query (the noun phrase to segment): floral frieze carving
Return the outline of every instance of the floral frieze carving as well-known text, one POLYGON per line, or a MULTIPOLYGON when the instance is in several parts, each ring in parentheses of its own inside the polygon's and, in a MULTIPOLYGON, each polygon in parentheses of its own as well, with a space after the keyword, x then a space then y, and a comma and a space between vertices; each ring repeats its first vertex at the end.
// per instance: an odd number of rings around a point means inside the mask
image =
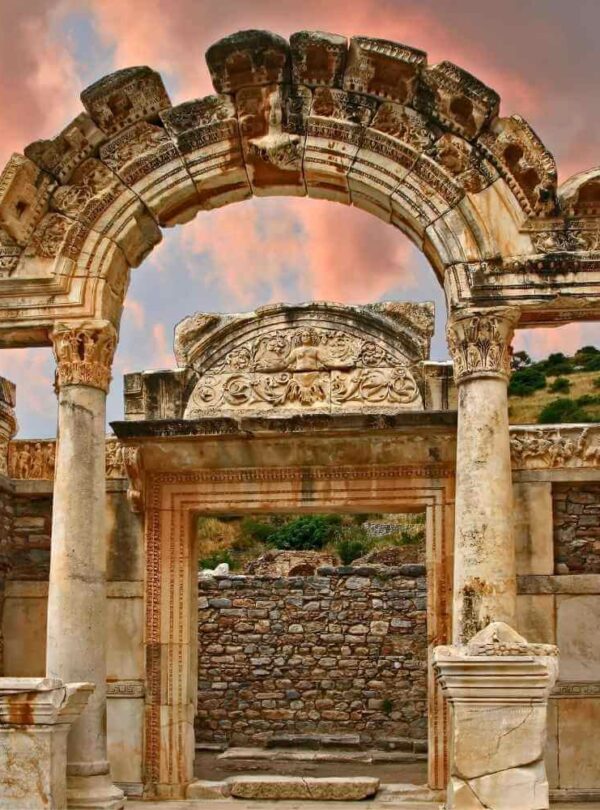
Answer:
POLYGON ((514 327, 518 319, 518 310, 510 308, 498 308, 476 312, 466 312, 457 314, 448 322, 447 333, 448 346, 454 365, 454 373, 457 384, 471 377, 484 376, 498 376, 508 379, 510 375, 511 343, 514 327))
POLYGON ((419 383, 422 379, 422 336, 432 317, 432 309, 402 312, 402 319, 394 318, 382 308, 378 311, 348 307, 337 307, 334 318, 325 304, 303 309, 282 305, 248 316, 235 316, 219 325, 211 324, 208 335, 193 328, 199 318, 193 316, 178 327, 179 353, 200 375, 187 403, 185 418, 196 418, 226 411, 269 411, 278 408, 326 412, 362 409, 423 409, 423 399, 419 383), (190 342, 201 341, 201 350, 183 346, 189 335, 190 342), (412 327, 415 337, 406 334, 412 327))
POLYGON ((513 468, 538 469, 569 467, 600 467, 600 427, 561 426, 541 428, 528 427, 524 428, 512 428, 510 443, 513 468))

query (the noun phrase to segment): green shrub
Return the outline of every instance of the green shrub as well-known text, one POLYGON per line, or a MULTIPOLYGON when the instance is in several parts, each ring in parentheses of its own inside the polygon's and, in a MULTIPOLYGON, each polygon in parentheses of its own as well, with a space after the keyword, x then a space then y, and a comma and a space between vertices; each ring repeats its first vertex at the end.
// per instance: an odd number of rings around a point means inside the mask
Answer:
POLYGON ((596 405, 600 404, 600 395, 589 394, 585 394, 576 399, 576 404, 581 407, 586 406, 592 405, 596 405))
POLYGON ((422 528, 420 528, 413 531, 403 530, 400 535, 400 545, 416 545, 422 540, 424 536, 424 532, 422 528))
POLYGON ((553 393, 568 393, 571 388, 571 382, 565 377, 558 377, 549 385, 549 391, 553 393))
POLYGON ((337 515, 311 515, 297 518, 278 528, 265 539, 270 547, 282 550, 319 550, 334 537, 342 523, 341 517, 337 515))
POLYGON ((222 551, 217 551, 199 560, 199 569, 214 569, 218 565, 226 562, 233 571, 238 566, 236 561, 226 549, 222 551))
POLYGON ((543 424, 585 422, 596 422, 600 421, 600 417, 594 417, 579 404, 579 400, 575 400, 568 398, 560 398, 550 402, 543 408, 538 417, 538 423, 543 424))
POLYGON ((513 354, 511 362, 511 367, 513 371, 516 371, 532 365, 532 361, 530 355, 525 351, 518 351, 513 354))
POLYGON ((514 372, 511 378, 509 386, 509 395, 518 396, 530 396, 537 390, 546 388, 546 377, 545 373, 536 367, 526 367, 514 372))
POLYGON ((573 373, 575 364, 573 360, 567 357, 561 352, 551 353, 547 359, 536 364, 536 368, 542 371, 549 376, 567 375, 573 373))
POLYGON ((240 533, 243 538, 258 542, 266 542, 276 529, 274 526, 264 522, 259 521, 250 517, 242 519, 240 526, 240 533))
POLYGON ((600 371, 600 350, 593 346, 584 346, 577 351, 574 357, 575 362, 582 370, 589 371, 600 371))
POLYGON ((382 702, 382 712, 388 716, 392 713, 393 709, 393 702, 390 698, 385 698, 382 702))
POLYGON ((349 565, 355 560, 365 555, 369 549, 369 544, 363 539, 357 537, 347 536, 343 536, 337 540, 334 546, 335 550, 343 565, 349 565))

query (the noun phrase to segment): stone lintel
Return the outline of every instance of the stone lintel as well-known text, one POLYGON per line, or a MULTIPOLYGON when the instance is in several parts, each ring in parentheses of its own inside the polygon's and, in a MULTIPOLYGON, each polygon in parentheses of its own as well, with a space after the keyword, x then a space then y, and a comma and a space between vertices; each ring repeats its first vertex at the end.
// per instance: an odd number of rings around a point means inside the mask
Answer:
POLYGON ((181 436, 243 436, 287 434, 294 433, 335 433, 352 432, 358 430, 379 432, 386 431, 407 431, 416 429, 453 429, 456 424, 456 411, 415 411, 400 413, 396 415, 338 414, 332 415, 326 414, 296 415, 282 418, 264 417, 227 417, 215 418, 160 420, 118 421, 112 422, 111 426, 118 438, 124 441, 140 438, 171 438, 181 436))

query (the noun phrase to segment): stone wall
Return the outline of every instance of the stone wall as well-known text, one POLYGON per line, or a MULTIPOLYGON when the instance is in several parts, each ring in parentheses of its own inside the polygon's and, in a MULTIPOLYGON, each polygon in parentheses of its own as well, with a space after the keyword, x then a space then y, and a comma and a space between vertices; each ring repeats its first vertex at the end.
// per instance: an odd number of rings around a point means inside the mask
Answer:
POLYGON ((44 487, 40 486, 40 492, 17 492, 14 499, 14 535, 11 553, 11 580, 36 580, 47 581, 49 576, 51 527, 52 521, 52 494, 42 491, 44 487))
POLYGON ((426 684, 426 582, 423 565, 408 565, 400 567, 321 568, 317 577, 272 578, 245 576, 218 577, 199 580, 199 665, 197 739, 201 741, 240 745, 264 745, 283 735, 358 735, 362 746, 426 748, 426 684))
POLYGON ((558 573, 565 572, 564 566, 572 573, 600 573, 600 483, 588 482, 574 484, 560 484, 553 487, 553 509, 555 561, 558 573))

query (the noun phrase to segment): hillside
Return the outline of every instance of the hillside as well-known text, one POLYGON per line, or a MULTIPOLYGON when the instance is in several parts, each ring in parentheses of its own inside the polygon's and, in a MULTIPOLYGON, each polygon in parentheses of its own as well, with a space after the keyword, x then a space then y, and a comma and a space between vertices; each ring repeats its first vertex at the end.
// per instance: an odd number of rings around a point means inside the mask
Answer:
POLYGON ((542 424, 580 422, 600 422, 600 350, 591 346, 586 346, 577 351, 572 357, 557 352, 543 360, 535 362, 524 352, 517 352, 513 359, 513 373, 509 388, 509 419, 512 424, 542 424))

